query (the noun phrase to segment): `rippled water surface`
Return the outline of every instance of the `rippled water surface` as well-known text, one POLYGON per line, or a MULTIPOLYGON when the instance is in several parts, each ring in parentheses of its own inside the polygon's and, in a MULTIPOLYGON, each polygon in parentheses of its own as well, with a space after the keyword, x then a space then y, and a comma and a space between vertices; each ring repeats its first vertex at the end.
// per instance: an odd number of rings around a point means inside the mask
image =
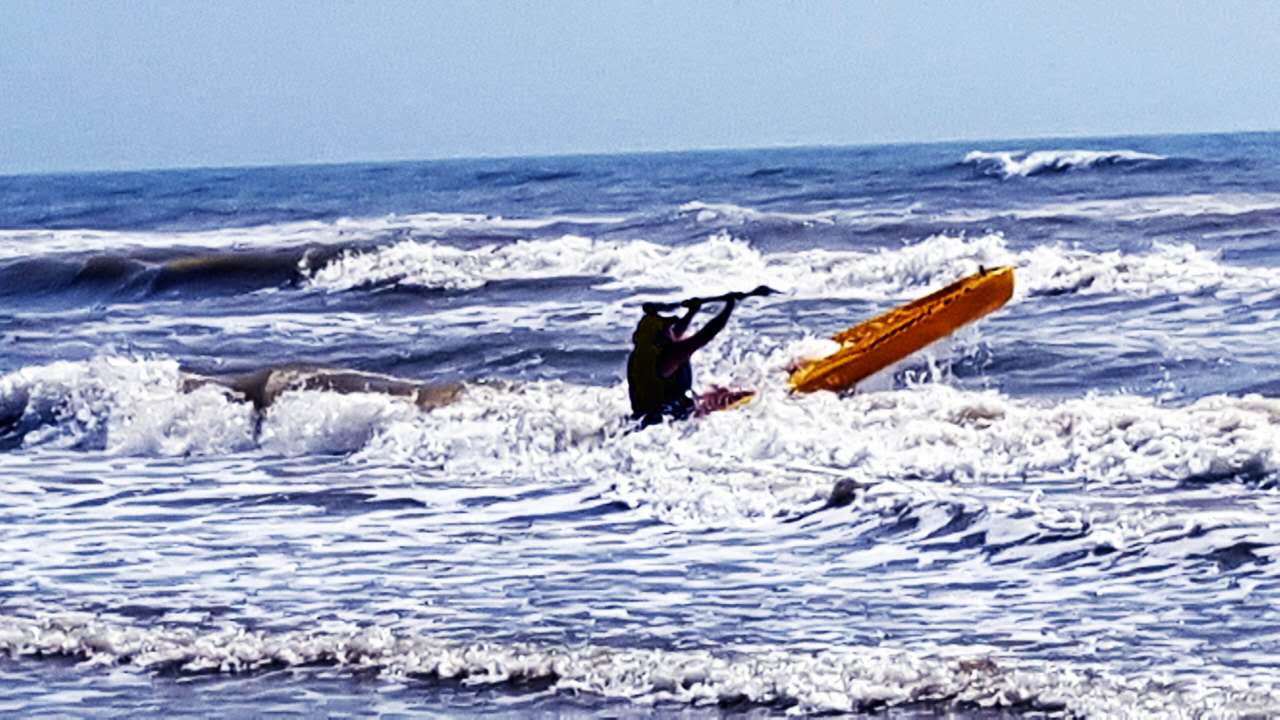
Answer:
POLYGON ((831 712, 898 716, 1260 717, 1280 713, 1280 352, 1280 136, 1230 135, 470 161, 0 178, 0 714, 11 715, 750 717, 831 712), (1014 265, 1018 289, 1006 308, 842 395, 789 395, 785 367, 833 332, 980 268, 1014 265), (758 388, 756 401, 738 410, 634 432, 622 373, 640 303, 751 288, 764 282, 784 292, 742 302, 725 332, 695 358, 696 383, 758 388), (293 382, 318 367, 397 377, 393 392, 345 392, 293 382), (265 405, 213 382, 275 369, 265 405), (420 403, 399 391, 411 384, 442 393, 420 403))

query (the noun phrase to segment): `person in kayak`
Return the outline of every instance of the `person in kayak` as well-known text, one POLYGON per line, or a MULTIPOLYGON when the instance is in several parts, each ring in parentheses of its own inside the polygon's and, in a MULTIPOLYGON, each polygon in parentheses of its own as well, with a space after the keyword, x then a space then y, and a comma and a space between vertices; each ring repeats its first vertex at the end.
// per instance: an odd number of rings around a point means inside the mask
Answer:
POLYGON ((685 335, 694 316, 702 306, 702 298, 692 298, 679 304, 687 310, 682 317, 661 316, 659 304, 646 303, 642 306, 644 313, 632 336, 633 346, 627 365, 627 376, 633 418, 640 421, 642 427, 661 422, 665 418, 684 420, 695 412, 697 404, 692 392, 691 356, 714 338, 726 325, 742 293, 732 293, 724 297, 724 307, 697 332, 687 337, 685 335))

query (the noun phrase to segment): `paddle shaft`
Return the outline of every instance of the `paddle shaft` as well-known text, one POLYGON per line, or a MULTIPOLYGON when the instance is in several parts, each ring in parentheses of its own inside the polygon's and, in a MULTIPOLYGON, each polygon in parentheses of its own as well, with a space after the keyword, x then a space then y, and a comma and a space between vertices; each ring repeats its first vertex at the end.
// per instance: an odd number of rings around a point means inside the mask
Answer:
POLYGON ((678 302, 659 303, 655 302, 645 303, 645 308, 650 308, 654 311, 668 311, 686 307, 688 303, 696 301, 703 304, 707 303, 722 302, 732 299, 744 299, 748 297, 772 295, 779 291, 762 285, 748 292, 731 292, 709 297, 697 297, 678 302))

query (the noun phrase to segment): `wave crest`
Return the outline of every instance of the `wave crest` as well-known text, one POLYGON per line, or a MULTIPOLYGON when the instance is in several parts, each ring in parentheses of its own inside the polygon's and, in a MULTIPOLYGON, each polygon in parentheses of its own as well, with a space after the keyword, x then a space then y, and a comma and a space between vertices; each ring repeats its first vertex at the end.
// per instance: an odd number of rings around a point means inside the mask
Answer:
POLYGON ((991 152, 974 150, 965 155, 962 163, 974 166, 980 173, 1005 179, 1112 166, 1132 166, 1157 163, 1168 160, 1164 156, 1127 150, 1109 150, 1103 151, 1081 150, 1005 151, 991 152))

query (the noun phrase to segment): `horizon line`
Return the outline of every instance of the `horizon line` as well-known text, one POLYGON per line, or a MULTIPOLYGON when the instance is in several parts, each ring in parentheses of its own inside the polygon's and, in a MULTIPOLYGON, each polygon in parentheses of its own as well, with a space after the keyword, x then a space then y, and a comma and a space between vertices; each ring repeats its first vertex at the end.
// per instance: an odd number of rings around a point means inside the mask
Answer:
POLYGON ((529 154, 460 154, 429 157, 378 159, 322 160, 310 161, 146 166, 122 168, 59 169, 13 172, 0 170, 0 178, 8 178, 163 173, 170 172, 256 170, 275 168, 311 168, 455 162, 652 156, 688 154, 807 150, 949 145, 967 142, 978 143, 1009 143, 1087 140, 1115 140, 1172 137, 1249 135, 1280 134, 1280 129, 1160 132, 1146 133, 1041 135, 1001 138, 959 137, 935 140, 897 140, 874 142, 827 142, 742 146, 706 146, 685 148, 596 151, 537 152, 529 154))

